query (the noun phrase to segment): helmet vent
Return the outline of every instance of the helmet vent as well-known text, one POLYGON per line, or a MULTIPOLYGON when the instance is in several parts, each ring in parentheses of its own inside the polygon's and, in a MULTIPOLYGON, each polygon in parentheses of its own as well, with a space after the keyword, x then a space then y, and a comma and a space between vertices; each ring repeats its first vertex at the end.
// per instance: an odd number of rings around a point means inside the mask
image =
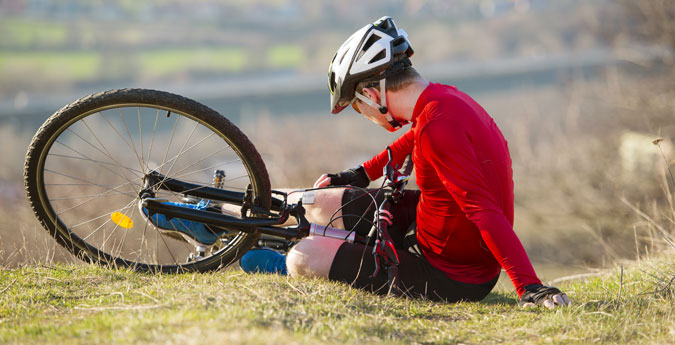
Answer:
POLYGON ((380 60, 385 58, 386 56, 386 52, 383 50, 380 52, 372 58, 369 62, 369 63, 373 63, 380 60))
POLYGON ((334 94, 336 85, 335 78, 335 73, 333 72, 331 72, 330 77, 329 89, 332 94, 333 92, 334 94))
POLYGON ((342 64, 344 59, 348 52, 347 49, 342 55, 339 61, 339 64, 342 64))
POLYGON ((380 39, 380 36, 372 34, 369 38, 365 43, 362 49, 362 51, 366 51, 376 42, 380 39))

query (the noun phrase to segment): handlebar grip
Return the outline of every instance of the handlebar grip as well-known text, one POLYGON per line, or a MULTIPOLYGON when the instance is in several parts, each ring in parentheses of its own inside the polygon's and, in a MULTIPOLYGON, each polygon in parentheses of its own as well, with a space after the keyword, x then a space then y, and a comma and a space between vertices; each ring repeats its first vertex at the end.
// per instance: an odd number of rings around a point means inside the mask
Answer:
POLYGON ((413 167, 414 164, 413 163, 411 155, 407 155, 403 163, 403 175, 409 176, 411 174, 413 167))

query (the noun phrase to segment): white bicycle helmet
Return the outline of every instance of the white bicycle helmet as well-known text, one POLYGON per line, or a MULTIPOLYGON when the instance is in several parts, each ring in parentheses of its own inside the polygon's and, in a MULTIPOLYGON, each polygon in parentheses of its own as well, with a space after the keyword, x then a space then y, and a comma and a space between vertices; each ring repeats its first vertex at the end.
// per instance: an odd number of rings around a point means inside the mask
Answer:
MULTIPOLYGON (((385 16, 374 23, 366 25, 348 38, 337 51, 330 64, 328 74, 331 105, 331 113, 337 114, 350 104, 356 96, 355 88, 358 83, 365 80, 376 81, 380 80, 411 65, 409 58, 414 52, 405 32, 397 28, 392 18, 385 16)), ((380 111, 387 106, 383 104, 380 111)))

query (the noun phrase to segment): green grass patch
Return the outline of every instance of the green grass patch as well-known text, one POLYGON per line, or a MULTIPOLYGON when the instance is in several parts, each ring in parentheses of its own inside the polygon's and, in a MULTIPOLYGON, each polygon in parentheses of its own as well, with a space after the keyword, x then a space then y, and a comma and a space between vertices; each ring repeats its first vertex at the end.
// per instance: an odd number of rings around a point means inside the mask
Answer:
POLYGON ((91 80, 96 77, 99 69, 100 59, 99 54, 95 52, 75 51, 68 52, 0 52, 0 76, 23 74, 30 78, 63 79, 76 81, 91 80))
POLYGON ((150 77, 157 77, 177 74, 183 71, 220 72, 240 72, 246 67, 247 61, 247 54, 245 48, 229 47, 212 48, 201 47, 195 48, 164 49, 151 51, 139 52, 139 58, 141 74, 150 77))
POLYGON ((307 344, 416 343, 451 344, 468 343, 475 344, 512 343, 541 344, 666 343, 675 337, 674 300, 675 286, 666 279, 675 277, 675 262, 670 259, 666 261, 652 261, 626 270, 622 276, 618 269, 596 279, 563 286, 575 303, 572 307, 553 311, 540 309, 528 310, 518 308, 513 293, 492 293, 483 302, 449 304, 378 296, 339 284, 313 279, 294 279, 283 276, 249 275, 235 269, 203 274, 152 275, 85 265, 81 266, 32 267, 0 271, 0 343, 131 344, 181 343, 275 344, 290 343, 307 344))
POLYGON ((269 48, 267 52, 266 63, 267 66, 275 68, 291 68, 295 69, 300 67, 304 60, 304 55, 302 47, 303 46, 290 44, 282 44, 278 45, 275 45, 269 48))
POLYGON ((68 24, 64 22, 56 22, 15 18, 4 18, 0 23, 0 32, 2 35, 1 45, 27 48, 33 46, 59 46, 65 44, 68 39, 68 24))

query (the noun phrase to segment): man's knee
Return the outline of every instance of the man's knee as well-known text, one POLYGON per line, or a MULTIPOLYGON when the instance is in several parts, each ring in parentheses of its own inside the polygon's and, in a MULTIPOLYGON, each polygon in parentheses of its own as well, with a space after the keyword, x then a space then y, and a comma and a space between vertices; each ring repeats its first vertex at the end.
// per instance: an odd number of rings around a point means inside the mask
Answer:
POLYGON ((332 238, 317 236, 311 236, 302 240, 289 251, 286 261, 287 269, 291 276, 299 276, 328 278, 331 266, 338 250, 344 241, 332 238))

